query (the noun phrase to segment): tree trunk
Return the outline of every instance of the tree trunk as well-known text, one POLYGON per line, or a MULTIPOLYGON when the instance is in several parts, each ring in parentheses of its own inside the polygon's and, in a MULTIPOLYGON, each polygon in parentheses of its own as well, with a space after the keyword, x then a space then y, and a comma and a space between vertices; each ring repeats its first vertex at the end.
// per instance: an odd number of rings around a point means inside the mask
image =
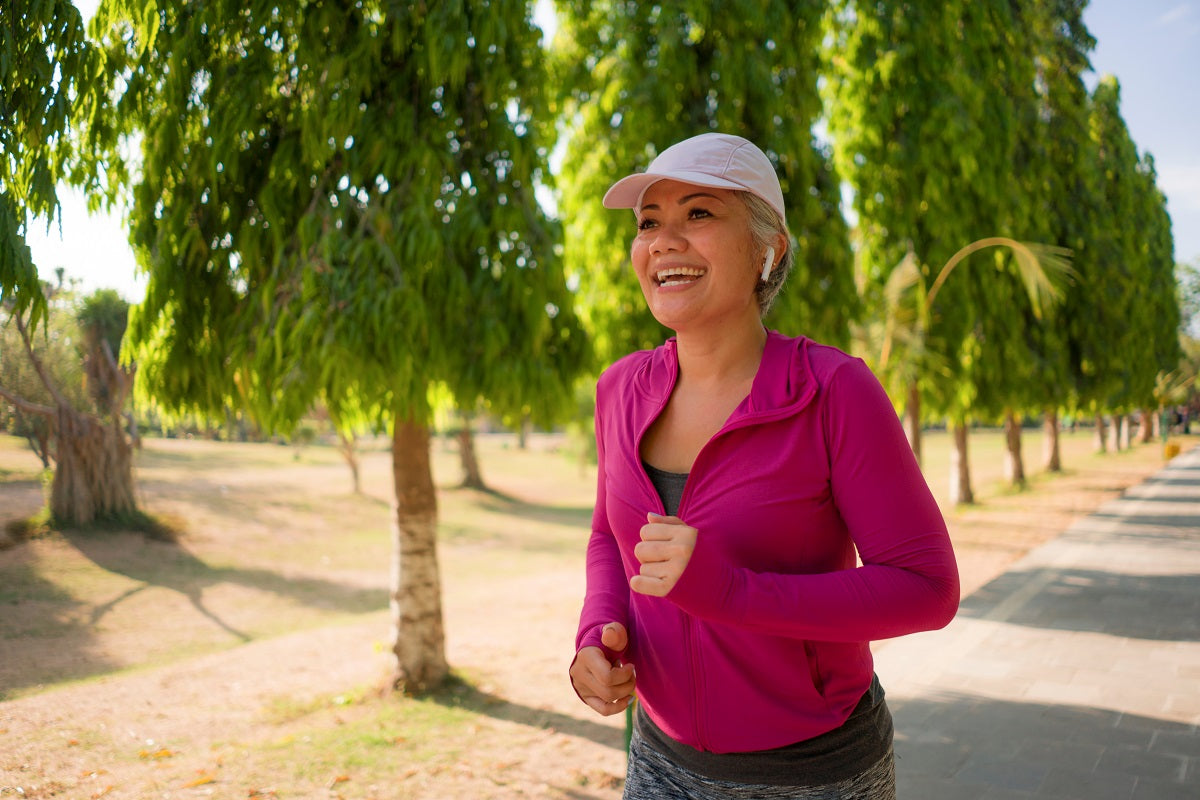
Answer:
POLYGON ((1056 410, 1048 409, 1045 413, 1043 426, 1044 432, 1043 451, 1045 472, 1062 472, 1061 459, 1061 451, 1059 439, 1059 423, 1056 410))
POLYGON ((1121 419, 1120 415, 1114 415, 1111 419, 1107 430, 1108 450, 1115 452, 1121 452, 1121 439, 1120 435, 1121 419))
POLYGON ((481 473, 480 464, 477 456, 470 417, 464 414, 462 420, 462 426, 459 431, 458 436, 459 449, 463 475, 461 487, 482 490, 486 488, 481 473))
POLYGON ((121 426, 119 417, 106 423, 88 414, 81 413, 60 405, 57 416, 57 464, 51 489, 50 510, 54 520, 70 525, 86 525, 99 518, 124 516, 136 511, 132 465, 132 449, 121 426))
POLYGON ((392 683, 393 687, 410 694, 433 689, 445 679, 449 671, 445 650, 440 578, 437 557, 437 505, 431 467, 429 430, 424 424, 398 418, 394 425, 392 453, 394 486, 396 501, 390 605, 395 633, 393 648, 396 660, 392 683))
POLYGON ((904 417, 904 431, 919 466, 921 462, 922 451, 921 432, 920 395, 918 384, 914 381, 909 385, 904 417))
POLYGON ((950 502, 955 505, 962 504, 970 504, 975 502, 971 484, 968 454, 968 430, 965 422, 951 424, 955 446, 951 456, 950 493, 950 502))
POLYGON ((127 371, 118 365, 107 341, 101 338, 94 339, 83 364, 86 388, 107 421, 93 414, 75 410, 51 379, 35 352, 23 321, 18 315, 15 320, 29 358, 43 385, 55 400, 54 407, 34 406, 17 398, 8 398, 20 407, 43 415, 54 427, 56 469, 53 478, 49 505, 52 518, 63 525, 86 526, 98 518, 127 516, 136 511, 131 446, 122 425, 122 411, 131 392, 136 368, 127 371))
POLYGON ((339 451, 346 462, 351 472, 353 489, 354 494, 361 494, 360 463, 357 450, 357 439, 355 435, 348 436, 339 429, 337 433, 339 441, 339 451))
POLYGON ((522 451, 528 450, 528 442, 532 427, 532 423, 528 415, 523 415, 519 424, 517 432, 518 436, 518 449, 522 451))
POLYGON ((1013 411, 1009 410, 1005 417, 1004 427, 1006 439, 1006 450, 1004 470, 1005 479, 1014 487, 1025 487, 1026 480, 1021 449, 1021 421, 1013 411))
POLYGON ((1138 443, 1145 444, 1152 442, 1153 432, 1152 419, 1154 415, 1150 410, 1144 408, 1140 410, 1140 418, 1138 430, 1138 443))
POLYGON ((1095 452, 1099 453, 1103 453, 1107 452, 1107 427, 1102 413, 1095 416, 1095 452))
POLYGON ((1131 447, 1132 441, 1132 421, 1129 414, 1122 414, 1119 418, 1120 423, 1119 430, 1119 448, 1122 450, 1127 450, 1131 447))

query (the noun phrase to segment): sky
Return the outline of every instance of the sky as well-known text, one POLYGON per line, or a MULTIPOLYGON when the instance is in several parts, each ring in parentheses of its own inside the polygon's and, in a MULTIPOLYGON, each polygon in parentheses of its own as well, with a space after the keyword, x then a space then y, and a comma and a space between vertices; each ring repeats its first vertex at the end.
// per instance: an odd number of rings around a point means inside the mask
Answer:
MULTIPOLYGON (((1200 0, 1092 0, 1083 18, 1098 45, 1090 57, 1094 72, 1088 83, 1093 87, 1100 74, 1115 74, 1121 85, 1122 115, 1140 152, 1154 155, 1160 189, 1165 193, 1173 226, 1176 262, 1200 263, 1200 0)), ((47 233, 44 221, 35 221, 27 239, 43 278, 52 278, 56 266, 64 266, 67 276, 79 279, 84 292, 100 288, 114 288, 129 302, 140 302, 145 293, 145 278, 138 274, 119 214, 88 215, 83 197, 67 189, 61 192, 61 235, 57 221, 47 233)), ((75 0, 86 19, 92 15, 99 0, 75 0)), ((539 0, 540 11, 544 11, 547 0, 539 0)))

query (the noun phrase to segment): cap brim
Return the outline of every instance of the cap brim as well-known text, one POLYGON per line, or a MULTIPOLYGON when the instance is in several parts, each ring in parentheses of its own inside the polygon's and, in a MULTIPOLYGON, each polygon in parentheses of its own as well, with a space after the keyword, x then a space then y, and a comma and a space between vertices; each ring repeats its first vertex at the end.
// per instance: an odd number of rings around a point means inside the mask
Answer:
POLYGON ((728 180, 701 173, 679 171, 668 173, 640 173, 628 176, 618 181, 609 188, 602 201, 604 206, 609 209, 630 208, 638 208, 641 204, 641 199, 647 189, 653 184, 663 180, 673 180, 693 185, 743 191, 747 191, 746 187, 728 180))

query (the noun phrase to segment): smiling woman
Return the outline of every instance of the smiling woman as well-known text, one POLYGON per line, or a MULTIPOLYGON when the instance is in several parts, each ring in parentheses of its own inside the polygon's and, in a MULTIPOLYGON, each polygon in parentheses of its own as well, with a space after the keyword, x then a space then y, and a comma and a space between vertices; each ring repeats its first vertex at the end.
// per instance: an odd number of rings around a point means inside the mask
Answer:
POLYGON ((630 258, 649 310, 676 335, 659 348, 627 355, 608 369, 597 386, 596 414, 599 478, 588 553, 587 587, 570 675, 579 698, 603 716, 622 712, 638 699, 625 793, 630 800, 664 796, 894 799, 891 717, 873 670, 869 641, 947 625, 959 598, 958 574, 946 527, 884 392, 862 361, 803 337, 790 338, 764 328, 762 316, 782 284, 793 258, 783 197, 773 164, 757 146, 740 137, 710 132, 663 150, 645 172, 617 181, 604 197, 606 207, 634 209, 638 226, 630 258))

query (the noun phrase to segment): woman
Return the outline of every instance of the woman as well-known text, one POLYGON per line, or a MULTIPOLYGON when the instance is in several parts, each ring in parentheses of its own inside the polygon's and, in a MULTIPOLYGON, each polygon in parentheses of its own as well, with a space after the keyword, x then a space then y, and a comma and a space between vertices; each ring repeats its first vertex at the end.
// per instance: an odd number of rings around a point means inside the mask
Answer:
POLYGON ((652 314, 676 334, 661 347, 627 356, 607 369, 597 387, 598 491, 587 558, 587 588, 570 675, 581 700, 604 716, 620 713, 639 698, 625 789, 625 798, 691 797, 895 798, 891 718, 873 670, 869 641, 943 627, 953 618, 959 599, 958 573, 945 525, 882 388, 862 362, 826 345, 765 330, 761 320, 793 264, 782 192, 772 165, 760 149, 740 137, 710 132, 667 148, 645 172, 619 180, 603 198, 607 208, 634 208, 638 227, 630 259, 652 314))

